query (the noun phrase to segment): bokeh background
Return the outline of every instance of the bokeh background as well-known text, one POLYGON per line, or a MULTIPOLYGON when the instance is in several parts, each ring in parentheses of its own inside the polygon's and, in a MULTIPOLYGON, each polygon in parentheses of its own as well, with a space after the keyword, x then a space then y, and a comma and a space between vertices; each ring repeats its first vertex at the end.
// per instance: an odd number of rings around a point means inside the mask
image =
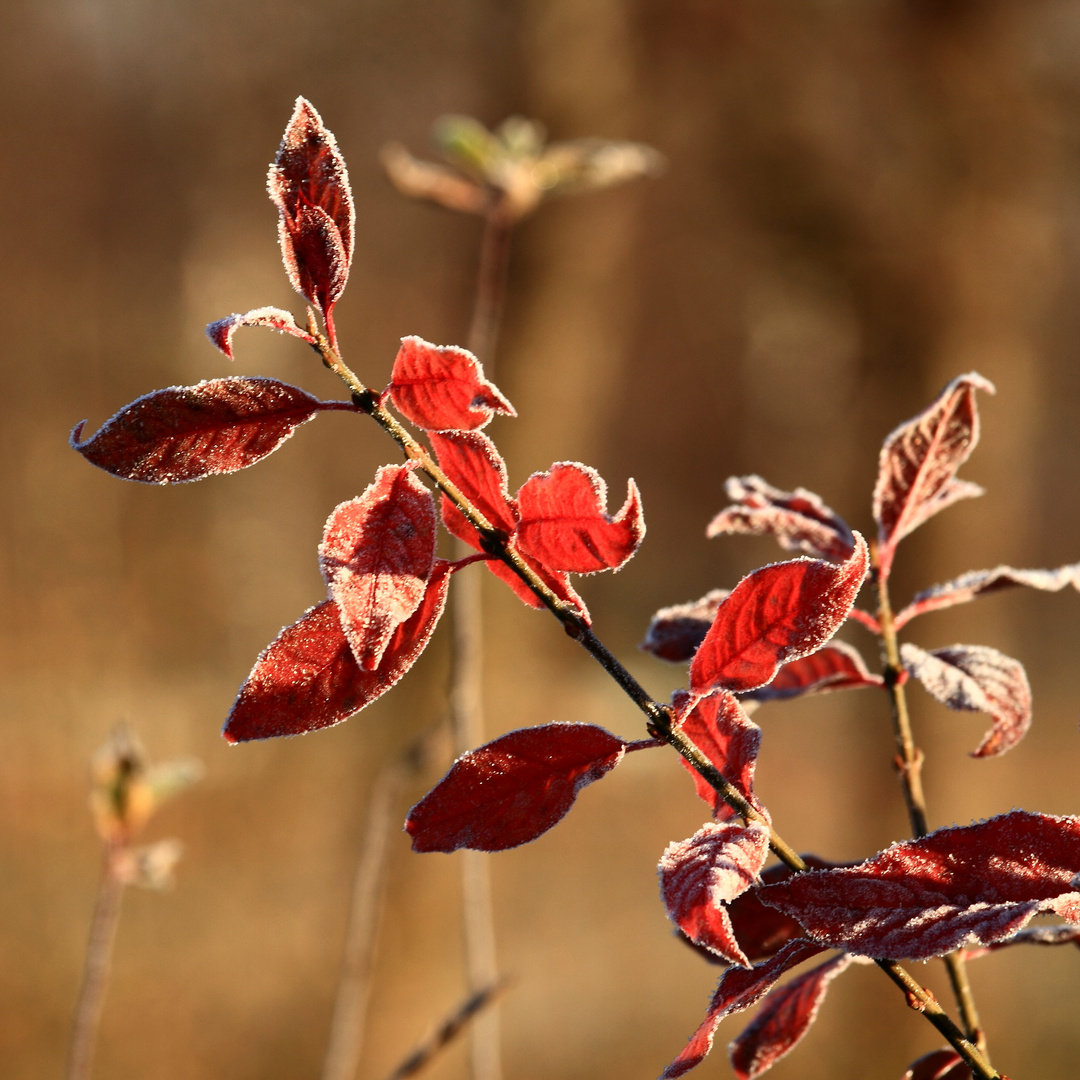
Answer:
MULTIPOLYGON (((259 649, 324 593, 314 553, 326 515, 395 455, 378 431, 347 414, 327 414, 255 470, 170 490, 121 483, 93 469, 67 447, 68 430, 85 416, 91 429, 139 393, 230 373, 273 374, 327 397, 339 392, 306 349, 277 335, 243 330, 233 366, 202 337, 207 321, 267 303, 303 310, 281 271, 264 175, 298 92, 315 102, 347 156, 358 204, 357 257, 338 323, 348 358, 373 385, 385 380, 402 334, 459 344, 467 331, 479 237, 477 221, 403 199, 380 174, 378 148, 396 138, 420 154, 440 113, 468 112, 491 124, 514 112, 542 120, 554 138, 600 135, 651 142, 670 162, 664 177, 547 205, 518 231, 497 378, 521 416, 493 426, 516 483, 554 460, 579 458, 598 467, 617 493, 631 474, 642 488, 650 533, 638 557, 620 574, 582 583, 600 634, 659 697, 682 676, 635 650, 653 610, 724 585, 778 554, 767 541, 704 539, 727 475, 757 472, 779 487, 808 486, 865 532, 880 439, 959 373, 976 368, 999 388, 982 402, 985 438, 964 473, 989 493, 947 511, 902 546, 897 596, 973 567, 1054 566, 1080 559, 1080 5, 1064 0, 357 0, 7 0, 0 8, 4 333, 0 419, 0 724, 0 1073, 15 1080, 61 1076, 100 859, 86 804, 89 756, 119 720, 130 721, 156 759, 193 754, 206 763, 206 779, 154 819, 146 838, 178 836, 187 848, 173 893, 126 896, 95 1075, 116 1080, 316 1078, 328 1029, 353 872, 372 775, 402 741, 439 723, 445 709, 446 627, 400 687, 346 725, 298 739, 228 749, 217 731, 259 649)), ((635 754, 538 843, 492 858, 501 964, 516 979, 502 1006, 507 1078, 654 1077, 698 1023, 718 972, 672 940, 653 877, 660 850, 699 827, 703 809, 671 754, 635 754)), ((933 824, 963 823, 1017 806, 1054 813, 1080 812, 1080 596, 1007 593, 913 624, 910 637, 929 648, 961 641, 992 644, 1026 663, 1037 701, 1031 736, 1003 760, 970 761, 987 718, 950 713, 912 691, 933 824)), ((866 692, 764 708, 759 788, 784 836, 834 860, 863 857, 906 834, 884 703, 866 692)), ((362 1078, 379 1080, 462 996, 456 856, 414 856, 396 834, 362 1078)), ((639 738, 641 718, 546 616, 527 610, 492 580, 487 590, 489 733, 552 720, 591 721, 639 738)), ((997 1064, 1015 1077, 1074 1077, 1080 959, 1072 949, 1005 953, 978 961, 972 973, 997 1064)), ((773 1072, 777 1079, 892 1077, 940 1042, 872 969, 838 979, 809 1039, 773 1072)), ((438 1062, 431 1075, 454 1080, 467 1074, 463 1043, 438 1062)), ((413 783, 403 810, 440 775, 435 765, 413 783)), ((945 997, 945 975, 933 965, 915 971, 945 997)), ((731 1075, 718 1052, 701 1075, 731 1075)))

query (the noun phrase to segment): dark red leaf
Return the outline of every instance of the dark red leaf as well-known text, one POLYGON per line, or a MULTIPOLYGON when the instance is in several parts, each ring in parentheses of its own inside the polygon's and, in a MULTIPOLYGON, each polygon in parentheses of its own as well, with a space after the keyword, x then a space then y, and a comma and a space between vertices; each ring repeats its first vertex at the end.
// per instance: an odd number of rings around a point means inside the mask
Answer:
POLYGON ((495 385, 484 378, 482 366, 475 356, 460 347, 436 347, 416 336, 404 337, 394 364, 389 392, 396 408, 411 421, 426 430, 469 430, 485 427, 496 412, 510 416, 517 414, 495 385))
POLYGON ((891 433, 882 448, 873 502, 874 517, 879 527, 879 565, 882 573, 888 574, 897 543, 929 518, 958 500, 982 494, 982 488, 955 478, 956 472, 974 450, 979 436, 979 421, 975 398, 976 390, 995 393, 993 385, 975 372, 954 379, 929 408, 891 433))
POLYGON ((718 514, 707 527, 707 537, 729 534, 772 535, 785 549, 800 551, 834 562, 843 562, 850 557, 854 549, 854 538, 849 526, 816 495, 802 488, 790 493, 774 488, 758 476, 730 477, 726 483, 726 494, 736 503, 718 514))
POLYGON ((823 944, 874 958, 923 959, 943 955, 957 948, 1003 941, 1024 927, 1037 912, 1053 912, 1069 922, 1080 923, 1080 895, 1074 883, 1080 868, 1080 819, 1015 811, 970 826, 940 829, 920 839, 895 844, 873 858, 853 867, 810 871, 758 889, 761 901, 799 920, 813 938, 823 944))
POLYGON ((323 410, 343 408, 343 402, 322 402, 296 387, 268 378, 230 377, 156 391, 135 400, 105 422, 91 438, 79 442, 86 421, 76 426, 70 437, 71 445, 91 463, 122 479, 162 484, 193 481, 212 475, 228 473, 253 465, 277 449, 301 425, 323 410))
POLYGON ((905 1073, 902 1080, 970 1080, 971 1073, 957 1052, 949 1047, 925 1055, 915 1061, 905 1073))
POLYGON ((665 850, 658 866, 661 895, 669 917, 689 940, 708 949, 734 964, 751 967, 733 932, 726 905, 754 884, 769 854, 769 830, 761 824, 708 823, 688 840, 671 843, 665 850))
POLYGON ((762 998, 785 972, 822 951, 822 947, 806 940, 796 940, 788 944, 773 957, 751 968, 731 967, 723 974, 711 1001, 705 1019, 692 1036, 687 1046, 666 1068, 659 1080, 675 1080, 701 1063, 710 1051, 717 1026, 725 1017, 749 1008, 762 998))
POLYGON ((607 491, 605 482, 594 469, 575 462, 559 462, 545 472, 533 473, 516 495, 519 519, 515 542, 521 552, 552 570, 586 574, 622 567, 633 555, 644 537, 645 529, 639 492, 633 480, 629 480, 627 498, 617 514, 611 517, 606 513, 607 491))
POLYGON ((737 1080, 755 1080, 794 1048, 808 1032, 826 995, 830 982, 850 964, 851 958, 844 954, 829 960, 770 992, 753 1020, 729 1046, 729 1055, 737 1080))
POLYGON ((997 757, 1014 746, 1026 735, 1032 717, 1032 694, 1024 668, 1019 662, 990 647, 959 645, 927 652, 911 644, 901 646, 903 663, 908 672, 920 681, 931 695, 950 708, 957 710, 986 712, 994 717, 993 725, 971 757, 997 757))
POLYGON ((1080 927, 1065 925, 1051 926, 1027 927, 1006 940, 983 947, 963 950, 965 959, 972 959, 1001 949, 1018 945, 1056 946, 1066 944, 1080 948, 1080 927))
POLYGON ((884 685, 882 677, 868 671, 860 653, 851 646, 841 642, 833 642, 814 653, 781 666, 771 682, 746 694, 743 700, 763 702, 841 689, 871 686, 879 687, 884 685))
POLYGON ((711 627, 690 666, 691 687, 697 694, 721 687, 737 692, 752 690, 771 681, 780 664, 800 658, 822 647, 846 619, 868 570, 868 553, 864 539, 856 532, 856 546, 851 558, 838 565, 817 560, 801 559, 770 565, 745 577, 719 607, 711 627))
POLYGON ((639 647, 660 659, 675 663, 689 663, 708 632, 720 603, 730 595, 730 590, 714 589, 697 601, 668 607, 658 610, 651 620, 644 640, 639 647))
POLYGON ((315 338, 297 325, 291 313, 274 307, 264 307, 249 311, 244 314, 234 314, 209 324, 206 328, 206 332, 212 343, 230 359, 234 358, 232 348, 232 338, 236 329, 242 326, 260 326, 267 327, 298 338, 309 344, 315 344, 315 338))
POLYGON ((423 599, 434 564, 437 524, 433 497, 410 467, 396 465, 380 467, 373 482, 360 497, 339 505, 328 518, 319 552, 320 566, 330 594, 339 607, 343 627, 360 667, 368 671, 376 669, 397 627, 409 619, 423 599))
POLYGON ((278 153, 268 175, 268 192, 279 213, 279 230, 283 259, 294 289, 327 314, 345 287, 353 253, 355 215, 346 167, 333 135, 326 129, 318 113, 304 98, 298 98, 278 153))
POLYGON ((304 733, 334 725, 371 703, 392 687, 408 671, 424 649, 444 609, 452 564, 438 559, 421 605, 408 620, 397 628, 377 670, 367 672, 359 667, 342 629, 340 611, 331 599, 311 608, 298 622, 284 629, 258 659, 236 699, 222 733, 230 743, 304 733))
MULTIPOLYGON (((736 698, 728 691, 718 690, 696 698, 683 691, 678 691, 673 697, 677 725, 728 781, 758 809, 765 812, 753 794, 753 777, 761 739, 761 729, 751 721, 736 698)), ((736 813, 706 780, 684 758, 679 759, 691 775, 699 797, 713 808, 714 817, 724 821, 736 813)))
POLYGON ((916 595, 908 606, 896 616, 894 623, 897 630, 917 615, 971 601, 978 596, 1017 586, 1023 586, 1056 593, 1069 584, 1080 592, 1080 563, 1062 566, 1054 570, 1037 569, 1021 570, 1002 565, 989 570, 971 571, 943 584, 937 585, 916 595))
POLYGON ((514 731, 460 757, 440 783, 410 810, 405 826, 416 852, 440 851, 449 852, 463 847, 483 851, 504 850, 534 840, 556 824, 568 812, 581 789, 600 779, 620 762, 626 744, 600 727, 586 724, 551 724, 514 731))

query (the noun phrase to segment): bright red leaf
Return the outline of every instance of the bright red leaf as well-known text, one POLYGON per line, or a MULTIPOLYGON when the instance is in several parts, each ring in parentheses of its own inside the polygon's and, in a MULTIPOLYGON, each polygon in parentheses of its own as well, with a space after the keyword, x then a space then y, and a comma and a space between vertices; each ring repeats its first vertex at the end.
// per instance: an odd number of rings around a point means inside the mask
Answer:
POLYGON ((818 560, 802 559, 767 566, 745 577, 718 609, 712 625, 690 666, 691 687, 697 694, 721 687, 737 692, 752 690, 771 681, 781 663, 795 660, 822 647, 846 619, 868 570, 868 554, 865 542, 856 532, 856 547, 848 560, 838 565, 818 560))
POLYGON ((946 583, 935 586, 916 595, 908 606, 895 617, 895 627, 899 629, 917 615, 971 601, 978 596, 1012 587, 1022 586, 1056 593, 1070 584, 1080 592, 1080 563, 1062 566, 1054 570, 1037 569, 1025 570, 1002 565, 992 569, 968 572, 946 583))
POLYGON ((373 672, 360 669, 342 629, 340 611, 331 599, 311 608, 297 623, 285 628, 258 658, 228 716, 222 735, 231 743, 305 733, 336 724, 377 699, 399 681, 422 653, 444 609, 452 564, 438 559, 421 604, 407 622, 397 628, 379 666, 373 672))
POLYGON ((86 421, 77 425, 70 436, 70 445, 91 463, 120 478, 147 483, 167 484, 198 480, 211 475, 230 473, 254 464, 277 449, 301 425, 323 410, 353 408, 346 402, 322 402, 298 388, 270 378, 230 377, 156 391, 135 400, 105 422, 92 437, 79 442, 86 421))
POLYGON ((586 724, 552 724, 515 731, 461 756, 435 788, 410 810, 405 826, 416 852, 450 852, 462 847, 483 851, 502 851, 534 840, 556 824, 568 812, 581 789, 598 780, 618 764, 626 749, 626 743, 597 726, 586 724))
POLYGON ((830 982, 850 964, 851 958, 844 954, 829 960, 770 992, 766 997, 754 1019, 729 1046, 729 1055, 737 1080, 755 1080, 794 1048, 808 1032, 826 995, 830 982))
POLYGON ((621 509, 612 517, 606 513, 607 485, 595 470, 576 462, 559 462, 545 472, 533 473, 516 495, 519 519, 515 542, 520 552, 552 570, 588 574, 608 569, 617 570, 631 558, 644 537, 645 529, 639 492, 633 480, 629 480, 627 497, 621 509))
POLYGON ((1052 912, 1072 923, 1080 923, 1080 895, 1074 883, 1080 868, 1080 819, 1015 811, 969 826, 940 829, 920 839, 897 843, 866 862, 851 867, 807 872, 758 889, 761 901, 797 919, 814 939, 825 945, 876 958, 924 959, 945 954, 957 948, 1006 940, 1039 912, 1052 912))
POLYGON ((355 215, 346 166, 335 140, 312 105, 301 97, 297 101, 279 150, 268 176, 268 192, 279 213, 279 231, 283 260, 294 289, 326 314, 344 291, 353 254, 355 215))
POLYGON ((394 364, 389 391, 396 408, 413 423, 426 430, 470 430, 484 427, 496 412, 509 416, 517 415, 512 406, 493 383, 486 380, 479 360, 466 350, 455 347, 438 347, 414 336, 404 337, 394 364))
POLYGON ((1024 668, 1019 662, 990 647, 958 645, 927 652, 911 644, 905 644, 900 647, 904 666, 938 701, 955 710, 986 712, 995 718, 993 725, 977 748, 972 753, 973 757, 991 757, 1000 755, 1015 746, 1026 734, 1032 719, 1032 693, 1024 668))
POLYGON ((722 976, 708 1008, 705 1020, 699 1026, 682 1052, 672 1061, 661 1075, 660 1080, 675 1080, 701 1063, 710 1051, 717 1026, 725 1017, 749 1008, 758 1002, 785 972, 822 951, 822 946, 806 940, 796 940, 786 945, 773 957, 751 968, 731 967, 722 976))
POLYGON ((437 523, 433 497, 411 468, 399 465, 381 466, 373 483, 359 497, 339 505, 328 518, 319 552, 320 566, 330 594, 339 607, 343 627, 360 667, 369 671, 376 669, 398 626, 407 621, 423 600, 434 563, 437 523))
MULTIPOLYGON (((505 462, 490 438, 479 431, 431 431, 429 436, 438 464, 463 495, 485 516, 490 524, 511 535, 517 524, 517 508, 508 491, 508 477, 505 462)), ((442 516, 447 529, 455 536, 480 550, 475 529, 444 495, 442 502, 442 516)))
POLYGON ((206 333, 214 345, 230 359, 234 358, 232 348, 232 338, 237 328, 244 326, 263 326, 298 338, 309 344, 315 344, 315 338, 297 325, 291 313, 274 307, 262 307, 243 314, 233 314, 206 326, 206 333))
POLYGON ((658 610, 651 620, 645 638, 639 647, 660 659, 674 663, 689 663, 709 630, 721 602, 730 595, 730 590, 714 589, 697 601, 668 607, 658 610))
POLYGON ((658 866, 661 895, 669 917, 691 941, 708 949, 732 963, 751 967, 733 932, 726 904, 754 885, 769 854, 769 830, 761 824, 708 823, 688 840, 671 843, 665 850, 658 866))
POLYGON ((746 694, 743 700, 763 702, 841 689, 871 686, 879 687, 884 685, 882 677, 868 671, 860 653, 851 646, 841 642, 833 642, 808 656, 784 664, 770 683, 746 694))
POLYGON ((902 1080, 970 1080, 972 1074, 958 1053, 949 1047, 929 1053, 916 1060, 905 1073, 902 1080))
POLYGON ((787 550, 801 551, 834 562, 842 562, 850 557, 854 549, 854 537, 848 525, 815 494, 799 487, 791 493, 774 488, 758 476, 729 477, 725 485, 726 493, 736 503, 717 514, 707 527, 707 537, 729 534, 772 535, 787 550))
POLYGON ((975 372, 954 379, 927 410, 899 427, 887 437, 881 452, 873 502, 874 517, 879 527, 879 563, 882 573, 888 574, 897 543, 930 517, 961 499, 980 495, 983 490, 976 485, 957 480, 955 474, 975 448, 979 435, 979 421, 975 398, 976 390, 995 393, 993 385, 975 372))

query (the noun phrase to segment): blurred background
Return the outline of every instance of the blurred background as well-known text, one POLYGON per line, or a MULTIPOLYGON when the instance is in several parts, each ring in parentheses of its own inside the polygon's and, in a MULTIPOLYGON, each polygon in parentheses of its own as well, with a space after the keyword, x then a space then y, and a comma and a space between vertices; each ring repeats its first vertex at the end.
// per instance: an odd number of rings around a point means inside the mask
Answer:
MULTIPOLYGON (((900 549, 895 599, 970 568, 1056 566, 1080 559, 1080 5, 1059 0, 443 0, 308 0, 8 0, 0 9, 6 342, 1 378, 0 661, 0 1073, 15 1080, 61 1076, 101 858, 87 806, 89 756, 118 721, 129 720, 155 759, 194 754, 206 764, 205 780, 154 818, 145 838, 178 837, 186 845, 174 892, 126 896, 94 1075, 121 1080, 316 1078, 326 1040, 365 805, 375 770, 402 740, 438 724, 445 711, 447 627, 401 686, 349 723, 305 738, 227 748, 219 726, 259 650, 324 594, 315 552, 326 515, 396 455, 375 428, 341 412, 323 416, 257 469, 176 489, 122 483, 92 468, 66 446, 69 429, 85 417, 91 429, 143 392, 232 373, 275 375, 329 398, 342 393, 297 341, 242 330, 232 366, 202 336, 207 321, 268 303, 303 312, 281 269, 264 175, 298 93, 312 99, 348 159, 358 210, 356 263, 337 317, 344 352, 363 378, 382 386, 402 335, 463 344, 469 321, 480 223, 400 196, 383 177, 376 154, 392 138, 425 156, 432 120, 453 111, 493 124, 514 112, 543 121, 553 139, 594 135, 647 141, 669 159, 665 176, 546 205, 517 231, 496 379, 521 416, 492 425, 515 484, 557 459, 595 464, 620 498, 627 475, 640 482, 650 533, 624 572, 581 582, 601 636, 660 698, 684 677, 635 649, 655 608, 697 597, 781 555, 765 540, 704 538, 728 475, 757 472, 779 487, 807 486, 865 532, 880 440, 958 374, 974 368, 997 383, 998 396, 981 398, 985 437, 963 474, 989 492, 938 517, 900 549)), ((492 858, 501 965, 515 980, 502 1005, 506 1078, 655 1077, 699 1023, 718 972, 672 939, 653 876, 663 846, 698 829, 704 810, 671 754, 635 754, 538 843, 492 858)), ((1013 808, 1080 813, 1080 596, 1006 593, 913 624, 909 637, 929 649, 959 641, 992 645, 1024 661, 1035 691, 1036 719, 1028 739, 1002 760, 969 760, 988 718, 949 712, 912 690, 932 824, 962 823, 1013 808)), ((837 860, 861 858, 907 834, 884 702, 868 692, 763 707, 759 791, 792 844, 837 860)), ((463 994, 456 856, 413 855, 397 833, 361 1077, 379 1080, 463 994)), ((641 717, 557 626, 488 580, 488 733, 549 721, 589 721, 640 738, 641 717)), ((1075 1076, 1077 952, 1020 949, 979 960, 971 973, 997 1065, 1017 1078, 1075 1076)), ((808 1040, 772 1073, 779 1079, 894 1077, 940 1041, 874 970, 856 969, 837 981, 808 1040)), ((464 1042, 434 1065, 432 1078, 466 1077, 464 1042)), ((445 760, 412 783, 400 814, 438 778, 445 760)), ((915 972, 945 999, 946 976, 933 964, 915 972)), ((701 1075, 731 1075, 718 1051, 701 1075)), ((739 1018, 720 1028, 718 1049, 743 1026, 739 1018)), ((857 626, 844 635, 875 657, 857 626)))

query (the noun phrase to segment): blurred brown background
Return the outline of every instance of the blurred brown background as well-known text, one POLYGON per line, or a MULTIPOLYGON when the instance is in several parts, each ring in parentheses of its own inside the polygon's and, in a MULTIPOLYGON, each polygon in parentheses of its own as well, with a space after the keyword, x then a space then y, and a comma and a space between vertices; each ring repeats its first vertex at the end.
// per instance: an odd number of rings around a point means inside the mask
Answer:
MULTIPOLYGON (((600 634, 659 696, 681 676, 634 650, 653 609, 731 583, 778 552, 766 541, 704 539, 727 475, 757 471, 779 487, 808 486, 865 531, 880 439, 958 373, 975 368, 999 386, 983 403, 984 441, 964 473, 989 494, 948 511, 902 548, 896 595, 974 567, 1058 565, 1080 559, 1080 373, 1076 366, 1080 276, 1080 5, 1062 0, 519 0, 309 0, 7 0, 1 9, 5 325, 2 413, 0 867, 0 1075, 18 1080, 60 1076, 100 861, 86 804, 88 756, 118 720, 130 719, 156 759, 194 753, 207 764, 206 779, 152 822, 147 837, 178 836, 187 846, 173 893, 127 895, 94 1075, 115 1080, 318 1077, 369 780, 397 740, 437 723, 444 709, 446 629, 402 686, 346 725, 300 739, 228 749, 218 727, 259 649, 324 593, 314 553, 326 515, 394 455, 372 426, 332 413, 253 471, 171 490, 125 484, 91 468, 66 446, 68 430, 86 416, 92 429, 135 395, 233 372, 281 376, 326 397, 340 393, 298 342, 242 330, 233 367, 203 339, 205 322, 267 303, 302 309, 281 271, 263 177, 298 92, 314 101, 347 155, 358 203, 357 260, 338 320, 344 349, 359 372, 380 385, 404 333, 452 344, 465 339, 478 241, 478 222, 399 197, 381 175, 375 155, 391 137, 421 153, 435 116, 466 111, 491 124, 514 112, 542 119, 554 138, 600 135, 648 141, 670 159, 665 177, 545 206, 517 235, 497 379, 521 416, 493 426, 515 484, 552 461, 577 457, 597 466, 617 493, 631 474, 642 487, 650 533, 640 554, 620 575, 582 583, 600 634)), ((703 809, 673 757, 637 754, 539 842, 493 859, 502 964, 517 980, 503 1008, 507 1079, 655 1076, 699 1022, 717 973, 671 939, 653 875, 662 848, 699 827, 703 809)), ((1006 595, 914 624, 911 637, 929 648, 963 640, 995 645, 1026 663, 1037 700, 1032 735, 1002 761, 968 760, 987 718, 950 714, 913 691, 933 824, 967 821, 1013 808, 1078 813, 1080 596, 1006 595)), ((782 833, 800 848, 840 859, 865 856, 906 833, 883 702, 855 693, 764 709, 760 789, 782 833)), ((363 1079, 378 1080, 462 994, 455 856, 414 856, 396 836, 363 1079)), ((641 718, 555 626, 491 584, 487 715, 491 733, 549 720, 587 720, 639 738, 641 718)), ((997 1064, 1015 1077, 1072 1078, 1078 1051, 1076 951, 1018 951, 980 960, 972 973, 997 1064)), ((859 968, 836 982, 810 1039, 773 1072, 783 1078, 893 1077, 939 1041, 877 973, 859 968)), ((465 1076, 461 1046, 437 1064, 433 1077, 465 1076)), ((945 976, 933 965, 915 970, 944 998, 945 976)), ((720 1051, 701 1075, 731 1075, 720 1051)))

